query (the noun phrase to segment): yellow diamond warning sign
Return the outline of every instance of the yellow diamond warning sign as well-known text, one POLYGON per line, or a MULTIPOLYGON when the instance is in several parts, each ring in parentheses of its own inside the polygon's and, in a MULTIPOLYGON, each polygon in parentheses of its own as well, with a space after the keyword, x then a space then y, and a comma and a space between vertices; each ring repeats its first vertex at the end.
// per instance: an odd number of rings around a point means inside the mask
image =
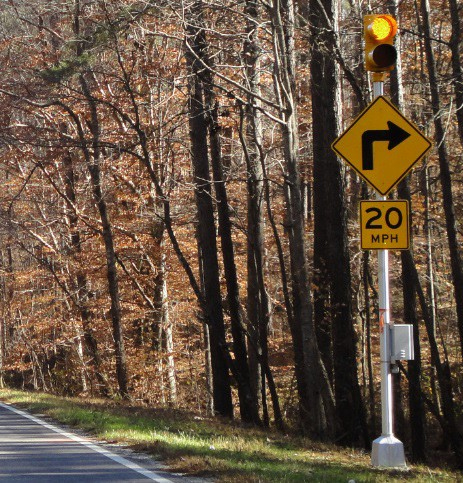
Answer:
POLYGON ((364 179, 380 194, 385 195, 406 176, 411 169, 427 152, 433 144, 384 97, 380 96, 367 107, 352 124, 332 145, 332 149, 340 156, 364 179))
POLYGON ((380 201, 360 201, 360 208, 361 248, 366 250, 375 249, 383 249, 400 250, 409 249, 410 242, 409 231, 409 203, 405 200, 382 200, 380 201))

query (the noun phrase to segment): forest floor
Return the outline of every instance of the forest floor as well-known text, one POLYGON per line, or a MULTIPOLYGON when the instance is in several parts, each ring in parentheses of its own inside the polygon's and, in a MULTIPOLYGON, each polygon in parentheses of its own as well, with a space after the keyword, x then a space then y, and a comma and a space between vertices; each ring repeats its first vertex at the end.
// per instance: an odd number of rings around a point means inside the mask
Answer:
POLYGON ((388 470, 371 468, 370 455, 363 451, 316 443, 307 439, 271 430, 263 430, 246 427, 239 423, 201 417, 184 411, 171 411, 147 408, 133 403, 112 402, 100 399, 63 398, 41 393, 0 389, 0 399, 36 414, 44 415, 59 423, 84 431, 94 438, 107 442, 126 446, 137 451, 149 454, 161 461, 172 471, 209 478, 217 482, 251 483, 278 482, 298 483, 307 482, 393 482, 397 481, 418 482, 463 482, 463 474, 444 466, 426 466, 410 465, 404 470, 388 470))

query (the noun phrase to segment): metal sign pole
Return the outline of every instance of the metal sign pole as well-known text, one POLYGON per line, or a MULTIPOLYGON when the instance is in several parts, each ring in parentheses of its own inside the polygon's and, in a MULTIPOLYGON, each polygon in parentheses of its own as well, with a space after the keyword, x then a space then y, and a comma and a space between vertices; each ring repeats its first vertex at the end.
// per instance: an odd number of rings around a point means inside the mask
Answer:
POLYGON ((361 241, 362 249, 378 249, 378 258, 381 388, 382 435, 373 441, 371 462, 373 466, 394 467, 406 467, 403 444, 393 435, 393 406, 392 373, 397 372, 396 360, 413 360, 413 326, 409 324, 394 324, 390 319, 388 249, 409 249, 409 208, 406 200, 386 200, 387 195, 407 174, 416 163, 431 149, 432 143, 382 95, 386 73, 394 68, 398 53, 393 44, 397 31, 397 22, 393 16, 385 14, 364 15, 365 71, 373 73, 373 86, 374 100, 332 145, 332 149, 350 165, 377 193, 376 201, 364 201, 360 205, 361 241), (379 148, 374 147, 379 143, 383 145, 379 148))
MULTIPOLYGON (((379 308, 380 338, 381 382, 381 400, 382 422, 382 432, 381 436, 373 441, 371 462, 373 466, 396 467, 406 466, 403 444, 393 435, 393 399, 391 365, 391 331, 389 291, 389 264, 388 249, 378 250, 378 286, 379 308)), ((375 99, 383 94, 384 82, 375 80, 373 84, 373 91, 375 99)), ((385 200, 387 197, 377 194, 377 200, 385 200)))

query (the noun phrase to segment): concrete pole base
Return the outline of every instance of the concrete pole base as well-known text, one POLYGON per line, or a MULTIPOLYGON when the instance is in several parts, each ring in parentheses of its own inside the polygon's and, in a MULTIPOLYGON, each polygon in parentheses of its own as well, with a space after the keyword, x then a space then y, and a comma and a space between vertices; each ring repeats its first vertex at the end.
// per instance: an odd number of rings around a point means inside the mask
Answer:
POLYGON ((406 467, 405 457, 403 443, 392 435, 388 436, 382 436, 374 440, 372 444, 372 449, 371 462, 372 466, 381 467, 399 467, 403 468, 406 467))

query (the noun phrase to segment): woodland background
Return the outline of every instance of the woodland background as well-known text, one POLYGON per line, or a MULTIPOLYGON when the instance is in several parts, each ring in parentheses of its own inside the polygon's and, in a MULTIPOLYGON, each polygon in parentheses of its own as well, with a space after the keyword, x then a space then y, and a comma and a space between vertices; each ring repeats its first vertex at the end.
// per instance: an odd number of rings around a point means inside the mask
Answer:
POLYGON ((424 460, 431 447, 449 450, 463 462, 462 375, 463 335, 463 267, 460 244, 463 139, 462 4, 456 0, 389 1, 333 0, 139 0, 0 0, 0 220, 0 370, 2 383, 60 394, 130 399, 154 407, 166 406, 238 418, 249 424, 293 427, 314 438, 367 447, 380 434, 379 353, 375 254, 359 248, 358 201, 374 195, 333 153, 329 145, 371 99, 371 83, 363 67, 363 14, 389 12, 397 17, 399 62, 386 84, 387 95, 435 144, 428 157, 394 190, 394 196, 412 201, 412 250, 391 254, 392 320, 415 325, 415 360, 401 365, 396 380, 396 432, 416 461, 424 460))

